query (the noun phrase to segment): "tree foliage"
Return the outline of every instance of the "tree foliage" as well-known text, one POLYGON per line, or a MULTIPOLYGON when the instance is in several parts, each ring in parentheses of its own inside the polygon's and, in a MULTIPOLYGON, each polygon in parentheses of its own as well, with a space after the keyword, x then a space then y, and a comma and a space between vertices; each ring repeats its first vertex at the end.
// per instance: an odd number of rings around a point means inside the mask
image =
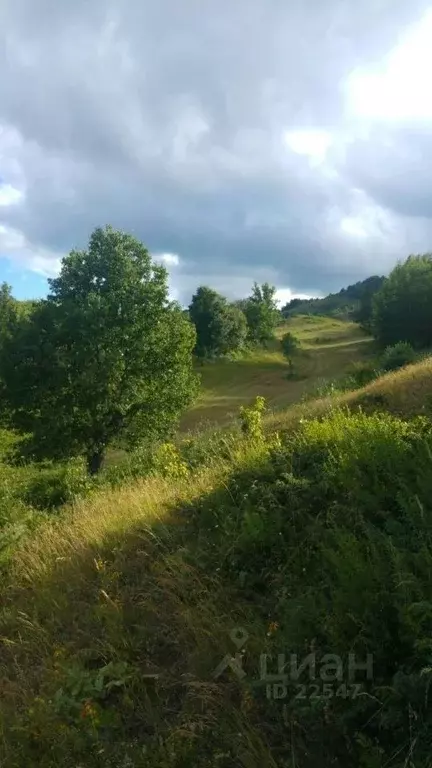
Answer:
POLYGON ((383 346, 389 346, 401 341, 409 342, 415 348, 429 347, 432 343, 432 253, 422 255, 412 255, 403 263, 398 264, 384 282, 380 290, 374 297, 371 327, 374 335, 383 346))
POLYGON ((372 276, 362 282, 359 292, 359 308, 353 312, 353 319, 361 325, 365 330, 370 331, 371 327, 373 311, 373 298, 383 286, 385 279, 383 276, 372 276))
POLYGON ((399 342, 394 345, 387 347, 384 352, 381 364, 384 371, 391 371, 396 370, 409 364, 414 363, 417 357, 414 348, 407 342, 399 342))
POLYGON ((245 313, 248 326, 248 333, 250 340, 254 343, 265 343, 273 338, 275 328, 279 318, 280 314, 275 298, 276 288, 268 283, 261 284, 254 283, 252 294, 249 298, 245 306, 245 313))
POLYGON ((33 434, 38 453, 55 457, 86 455, 90 471, 98 471, 108 445, 120 435, 129 443, 166 434, 193 397, 196 390, 196 379, 192 371, 192 351, 195 341, 194 329, 177 305, 168 300, 167 275, 165 268, 153 263, 146 248, 132 236, 109 228, 97 228, 91 236, 88 250, 73 251, 63 261, 59 277, 50 281, 50 296, 36 304, 32 312, 22 318, 0 355, 0 371, 3 382, 3 404, 10 412, 15 427, 33 434))
POLYGON ((292 354, 298 350, 300 346, 300 342, 298 338, 291 332, 286 332, 281 339, 281 347, 283 355, 289 360, 292 354))
POLYGON ((382 285, 385 277, 373 276, 343 288, 339 292, 320 298, 301 299, 295 298, 282 307, 281 313, 286 318, 299 314, 325 315, 352 319, 362 324, 366 328, 370 320, 372 296, 382 285))
POLYGON ((290 317, 298 308, 305 304, 305 300, 296 297, 292 299, 288 302, 282 307, 281 312, 282 316, 286 318, 290 317))
POLYGON ((18 306, 18 302, 12 297, 11 290, 11 286, 4 282, 0 285, 0 348, 13 332, 17 322, 19 313, 18 306))
POLYGON ((215 291, 205 286, 201 286, 197 290, 192 299, 189 309, 189 314, 196 330, 196 338, 195 353, 198 358, 202 359, 220 356, 239 349, 244 345, 247 333, 246 319, 242 311, 236 306, 228 303, 226 299, 215 291))

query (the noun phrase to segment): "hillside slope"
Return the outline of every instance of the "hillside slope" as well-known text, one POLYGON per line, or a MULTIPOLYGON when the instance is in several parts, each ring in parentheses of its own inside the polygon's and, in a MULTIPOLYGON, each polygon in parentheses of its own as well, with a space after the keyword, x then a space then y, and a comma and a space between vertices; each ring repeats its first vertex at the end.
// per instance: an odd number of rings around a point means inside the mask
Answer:
POLYGON ((229 425, 241 405, 247 404, 258 395, 265 396, 271 408, 284 408, 298 401, 322 379, 342 376, 352 364, 366 359, 371 353, 371 340, 356 324, 332 318, 309 316, 298 316, 286 322, 277 329, 277 337, 267 350, 260 349, 245 353, 234 360, 219 360, 197 368, 202 380, 202 392, 197 402, 184 416, 181 423, 181 431, 194 430, 203 426, 229 425), (287 380, 288 365, 280 350, 279 339, 288 330, 301 341, 303 352, 295 361, 299 379, 287 380))
POLYGON ((302 417, 316 418, 324 415, 330 410, 336 407, 345 407, 354 412, 360 409, 366 412, 383 411, 406 418, 423 415, 432 418, 432 357, 427 357, 420 362, 405 367, 395 372, 391 372, 381 376, 364 387, 343 393, 338 393, 334 396, 319 398, 307 403, 300 403, 287 410, 271 414, 266 421, 268 429, 292 428, 302 417))
MULTIPOLYGON (((322 423, 308 420, 282 438, 269 429, 268 438, 231 438, 217 462, 185 471, 184 478, 149 478, 115 491, 103 490, 75 504, 63 518, 46 521, 32 539, 20 545, 2 581, 0 675, 2 679, 0 761, 5 768, 95 766, 169 768, 237 768, 317 768, 323 766, 430 766, 432 718, 428 705, 432 578, 431 429, 384 413, 343 415, 337 406, 389 407, 402 415, 428 411, 432 391, 431 362, 427 360, 346 395, 307 404, 310 415, 334 409, 322 423), (292 675, 274 687, 262 671, 276 672, 278 654, 296 654, 294 672, 305 662, 301 678, 292 675), (373 660, 351 678, 349 664, 364 663, 370 653, 373 660), (333 666, 322 673, 323 655, 333 654, 333 666), (319 669, 313 677, 307 657, 314 653, 319 669), (335 676, 335 654, 342 665, 335 676)), ((293 417, 289 410, 279 421, 287 427, 293 417)))

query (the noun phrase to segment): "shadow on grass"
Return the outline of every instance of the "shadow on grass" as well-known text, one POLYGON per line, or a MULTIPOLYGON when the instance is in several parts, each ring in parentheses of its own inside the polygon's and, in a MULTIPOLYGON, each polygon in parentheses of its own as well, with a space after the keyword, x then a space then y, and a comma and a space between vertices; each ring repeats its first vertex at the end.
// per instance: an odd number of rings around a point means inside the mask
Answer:
MULTIPOLYGON (((250 766, 276 766, 265 743, 265 730, 260 731, 261 712, 234 673, 215 680, 212 673, 225 656, 236 651, 228 633, 235 627, 244 627, 251 634, 265 638, 265 621, 254 612, 249 604, 240 602, 237 588, 200 567, 200 554, 208 558, 211 552, 211 541, 191 536, 192 505, 168 507, 164 522, 134 524, 126 533, 107 535, 102 545, 76 541, 73 551, 59 542, 59 555, 47 567, 44 575, 34 580, 4 586, 1 623, 0 674, 2 681, 1 721, 3 730, 0 750, 1 766, 76 766, 81 759, 89 766, 121 765, 126 751, 134 765, 163 766, 209 765, 206 761, 226 749, 227 760, 223 765, 238 765, 241 754, 250 766), (114 676, 101 683, 97 673, 111 664, 114 676), (94 717, 85 715, 86 707, 94 707, 94 717)), ((207 504, 218 503, 226 493, 224 489, 208 493, 207 504)))
MULTIPOLYGON (((383 585, 393 585, 393 573, 387 557, 377 558, 377 541, 353 539, 353 517, 342 515, 340 532, 323 513, 308 505, 302 484, 292 484, 283 460, 270 465, 268 457, 256 456, 248 465, 214 481, 198 498, 162 504, 163 519, 150 523, 144 505, 141 519, 122 532, 108 532, 98 544, 78 539, 63 540, 59 531, 56 552, 34 578, 18 578, 4 586, 1 629, 2 727, 1 765, 5 768, 20 766, 149 766, 153 768, 205 767, 214 765, 276 768, 296 755, 296 765, 313 768, 319 765, 354 766, 355 733, 372 719, 381 704, 372 698, 356 701, 308 702, 268 700, 263 690, 249 683, 259 677, 259 655, 311 649, 311 642, 327 644, 331 652, 370 647, 378 636, 382 680, 390 686, 396 621, 383 585), (241 651, 246 680, 233 671, 232 655, 241 651), (240 628, 246 641, 236 646, 229 632, 240 628), (329 568, 335 579, 333 598, 323 574, 329 568), (228 656, 228 669, 215 679, 215 669, 228 656), (279 638, 274 618, 286 616, 279 638), (257 510, 268 522, 262 528, 257 510)), ((373 724, 370 729, 371 743, 377 738, 373 724)))

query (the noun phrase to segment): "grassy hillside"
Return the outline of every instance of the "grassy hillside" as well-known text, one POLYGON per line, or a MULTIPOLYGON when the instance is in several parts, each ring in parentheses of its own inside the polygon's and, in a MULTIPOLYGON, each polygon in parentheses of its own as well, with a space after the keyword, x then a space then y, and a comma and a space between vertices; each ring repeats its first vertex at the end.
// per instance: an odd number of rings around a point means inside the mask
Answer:
POLYGON ((298 316, 279 326, 277 333, 279 338, 287 331, 294 333, 302 343, 303 353, 296 361, 299 379, 291 381, 287 380, 288 365, 279 348, 278 340, 267 350, 255 350, 241 356, 236 360, 219 360, 197 368, 202 378, 202 393, 194 406, 184 417, 181 424, 182 431, 192 430, 207 425, 226 425, 230 423, 241 405, 247 404, 258 395, 264 396, 272 408, 282 408, 299 401, 304 394, 314 388, 319 380, 343 375, 352 363, 363 360, 371 354, 371 341, 356 324, 326 317, 298 316))
POLYGON ((409 418, 420 416, 432 417, 432 357, 427 357, 418 363, 407 366, 400 370, 382 375, 364 387, 342 393, 336 391, 335 395, 315 399, 306 403, 298 403, 291 408, 279 413, 272 413, 267 419, 267 426, 268 430, 277 429, 291 429, 302 417, 311 418, 321 417, 336 407, 347 408, 354 412, 361 410, 365 412, 383 411, 398 416, 409 418))
MULTIPOLYGON (((33 536, 18 546, 2 581, 0 668, 0 764, 6 768, 94 766, 169 768, 263 768, 379 767, 431 766, 432 718, 429 703, 432 572, 431 433, 429 422, 410 420, 415 413, 431 414, 432 364, 427 359, 353 392, 303 404, 267 418, 267 437, 225 436, 217 456, 200 453, 200 437, 181 454, 173 454, 163 473, 116 490, 100 489, 56 518, 46 519, 33 536), (298 680, 291 673, 280 688, 264 679, 263 665, 276 672, 278 654, 296 654, 295 670, 312 653, 318 666, 314 679, 307 664, 298 680), (349 679, 349 653, 360 663, 372 654, 370 680, 363 670, 349 679), (333 654, 333 672, 323 669, 323 655, 333 654), (335 654, 343 667, 335 680, 335 654), (311 417, 329 413, 321 423, 311 417), (359 404, 371 413, 358 413, 359 404), (339 410, 348 405, 353 415, 339 410)), ((358 355, 365 342, 337 324, 315 335, 305 322, 300 332, 316 366, 329 355, 333 373, 340 370, 333 355, 358 355)))

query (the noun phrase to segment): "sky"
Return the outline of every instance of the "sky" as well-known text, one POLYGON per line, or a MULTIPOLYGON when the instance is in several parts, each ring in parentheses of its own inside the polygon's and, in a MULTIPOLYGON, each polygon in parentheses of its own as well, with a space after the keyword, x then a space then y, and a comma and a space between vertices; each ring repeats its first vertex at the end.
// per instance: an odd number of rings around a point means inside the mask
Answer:
POLYGON ((20 299, 45 295, 48 277, 58 274, 62 257, 74 248, 85 248, 93 228, 107 224, 134 233, 169 270, 171 295, 186 305, 197 286, 205 283, 234 299, 249 294, 253 281, 275 284, 281 301, 294 296, 324 295, 372 274, 385 274, 407 254, 432 250, 432 195, 429 188, 432 168, 432 6, 422 0, 224 0, 73 0, 0 0, 0 280, 6 280, 20 299))

